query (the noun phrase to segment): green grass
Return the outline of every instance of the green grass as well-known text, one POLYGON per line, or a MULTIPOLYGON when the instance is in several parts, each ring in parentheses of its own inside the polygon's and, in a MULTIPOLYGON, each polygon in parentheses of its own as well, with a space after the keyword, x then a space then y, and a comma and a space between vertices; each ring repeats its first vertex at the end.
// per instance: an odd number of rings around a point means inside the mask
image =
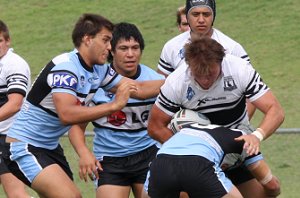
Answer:
MULTIPOLYGON (((184 0, 121 0, 50 0, 0 0, 0 19, 5 21, 9 26, 12 37, 12 43, 15 51, 24 57, 30 64, 33 78, 37 75, 44 65, 53 57, 63 52, 73 49, 70 35, 75 22, 82 13, 86 12, 99 13, 115 22, 125 21, 135 23, 143 33, 146 44, 146 48, 143 54, 143 63, 155 68, 163 45, 166 41, 178 33, 175 23, 175 12, 178 6, 184 4, 184 0)), ((286 119, 281 128, 298 128, 300 117, 300 105, 296 102, 300 101, 299 80, 300 72, 299 68, 300 62, 300 1, 288 0, 283 2, 279 0, 265 1, 254 0, 250 1, 244 0, 237 1, 217 1, 217 15, 215 23, 215 27, 231 37, 241 43, 249 54, 253 65, 262 76, 264 80, 271 88, 281 103, 286 113, 286 119)), ((281 197, 297 197, 299 172, 295 166, 300 164, 297 158, 297 147, 300 139, 300 135, 274 135, 270 139, 263 143, 263 151, 274 172, 281 179, 283 192, 281 197)), ((63 143, 71 163, 75 176, 77 176, 77 167, 76 156, 64 138, 63 143)), ((81 182, 76 178, 77 183, 83 191, 84 197, 94 197, 92 185, 81 182)), ((253 124, 257 125, 262 115, 258 112, 254 117, 253 124)), ((0 191, 0 198, 4 193, 0 191)))
MULTIPOLYGON (((33 78, 37 75, 43 66, 53 57, 63 52, 73 49, 70 36, 74 23, 82 13, 87 12, 99 13, 115 22, 126 21, 134 23, 139 27, 145 37, 146 47, 142 58, 143 63, 155 68, 163 45, 166 41, 178 33, 175 23, 175 11, 178 6, 182 5, 185 1, 163 0, 112 0, 108 1, 102 0, 67 0, 63 1, 57 0, 29 0, 25 2, 21 0, 0 0, 0 18, 8 23, 13 39, 13 46, 17 52, 23 56, 30 64, 33 78)), ((294 128, 299 127, 298 120, 300 120, 300 107, 297 103, 300 99, 299 85, 300 45, 299 26, 300 16, 300 1, 287 0, 284 4, 281 0, 265 1, 254 0, 250 2, 246 0, 237 1, 217 1, 217 15, 215 23, 215 27, 219 29, 242 44, 250 55, 252 63, 278 98, 286 112, 286 119, 281 128, 294 128)), ((257 125, 259 119, 254 119, 254 124, 257 125)))

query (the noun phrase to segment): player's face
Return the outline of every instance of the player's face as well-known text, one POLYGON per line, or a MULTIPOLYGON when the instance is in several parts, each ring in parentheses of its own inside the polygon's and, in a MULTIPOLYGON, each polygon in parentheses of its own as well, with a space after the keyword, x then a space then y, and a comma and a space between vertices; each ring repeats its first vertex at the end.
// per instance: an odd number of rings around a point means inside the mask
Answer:
POLYGON ((131 40, 120 39, 117 43, 115 49, 115 51, 112 51, 113 59, 113 64, 116 71, 120 74, 127 77, 131 77, 135 75, 137 71, 137 67, 140 61, 140 60, 142 53, 139 43, 132 38, 129 39, 131 40))
POLYGON ((9 48, 10 44, 10 40, 5 40, 5 39, 2 33, 0 31, 0 58, 2 58, 7 52, 9 48))
POLYGON ((108 30, 104 28, 104 29, 99 32, 96 36, 91 39, 90 42, 89 50, 91 61, 91 65, 98 64, 103 64, 106 62, 110 49, 111 51, 111 46, 110 42, 112 38, 112 33, 108 30))
POLYGON ((190 30, 189 23, 188 25, 187 19, 185 14, 182 14, 181 17, 181 22, 178 26, 178 28, 180 32, 184 32, 190 30))
POLYGON ((195 80, 202 88, 206 90, 210 88, 214 83, 215 82, 216 82, 219 77, 221 73, 221 67, 218 63, 211 65, 211 66, 209 70, 208 74, 204 75, 200 74, 193 74, 195 80))
POLYGON ((188 14, 188 21, 193 34, 200 36, 211 36, 212 31, 213 15, 212 11, 210 8, 204 7, 195 7, 190 10, 188 14))

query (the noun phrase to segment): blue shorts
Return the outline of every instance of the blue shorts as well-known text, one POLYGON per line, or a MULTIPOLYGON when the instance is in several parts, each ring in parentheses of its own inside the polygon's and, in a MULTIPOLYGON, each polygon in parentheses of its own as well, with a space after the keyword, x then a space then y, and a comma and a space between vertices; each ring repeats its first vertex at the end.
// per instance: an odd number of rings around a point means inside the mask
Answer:
POLYGON ((32 182, 39 173, 46 167, 53 164, 58 164, 64 171, 68 175, 71 180, 73 180, 73 175, 65 156, 62 148, 59 144, 58 147, 53 150, 44 149, 44 148, 35 147, 29 144, 22 142, 13 142, 7 145, 2 157, 5 163, 9 169, 12 174, 13 174, 27 185, 30 186, 32 182))

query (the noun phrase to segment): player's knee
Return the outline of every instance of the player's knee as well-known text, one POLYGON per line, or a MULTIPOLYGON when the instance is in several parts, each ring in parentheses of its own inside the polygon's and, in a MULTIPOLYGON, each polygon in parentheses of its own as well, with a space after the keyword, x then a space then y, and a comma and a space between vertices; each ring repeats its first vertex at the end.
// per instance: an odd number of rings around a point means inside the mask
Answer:
POLYGON ((280 183, 278 179, 274 176, 273 176, 272 180, 266 184, 264 185, 266 192, 267 195, 273 197, 275 197, 279 195, 281 191, 280 188, 280 183))

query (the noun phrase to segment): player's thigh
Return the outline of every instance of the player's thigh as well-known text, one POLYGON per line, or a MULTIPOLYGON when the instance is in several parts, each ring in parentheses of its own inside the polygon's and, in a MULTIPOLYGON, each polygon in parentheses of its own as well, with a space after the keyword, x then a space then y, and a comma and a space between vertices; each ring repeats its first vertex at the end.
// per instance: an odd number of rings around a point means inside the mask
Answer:
POLYGON ((39 194, 43 197, 68 198, 81 197, 79 189, 77 188, 73 182, 60 166, 56 164, 53 164, 46 167, 36 176, 32 182, 31 187, 39 194))
POLYGON ((8 198, 9 197, 24 197, 29 196, 27 192, 26 191, 24 183, 14 176, 14 175, 10 173, 6 173, 1 175, 0 174, 0 179, 2 183, 3 188, 8 198))
POLYGON ((234 185, 232 188, 226 195, 222 196, 222 198, 243 198, 243 197, 239 191, 234 185))
POLYGON ((130 194, 131 190, 131 188, 130 186, 126 186, 110 185, 102 185, 97 188, 96 195, 97 198, 128 198, 130 194))
POLYGON ((142 196, 144 188, 143 189, 144 185, 140 183, 134 183, 132 186, 132 191, 133 193, 135 198, 142 198, 142 196))
POLYGON ((260 197, 264 197, 266 196, 264 190, 263 186, 255 179, 251 179, 253 180, 250 180, 241 184, 237 185, 238 190, 240 191, 244 198, 260 197), (256 190, 253 190, 254 189, 256 190))

